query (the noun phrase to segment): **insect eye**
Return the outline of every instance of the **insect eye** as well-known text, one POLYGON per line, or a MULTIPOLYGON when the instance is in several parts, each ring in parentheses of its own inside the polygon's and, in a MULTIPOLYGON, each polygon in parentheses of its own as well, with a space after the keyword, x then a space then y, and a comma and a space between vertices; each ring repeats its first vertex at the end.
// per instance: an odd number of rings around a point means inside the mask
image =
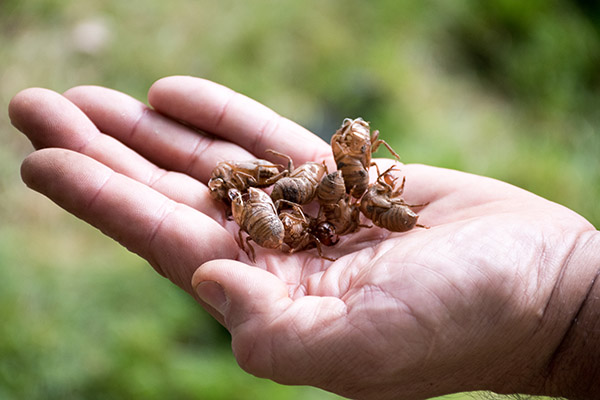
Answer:
POLYGON ((316 232, 316 236, 324 245, 329 246, 335 245, 339 240, 339 236, 335 232, 335 226, 328 222, 323 222, 318 225, 316 232))
POLYGON ((393 186, 396 180, 396 179, 393 175, 389 174, 385 174, 384 176, 384 180, 388 185, 393 186))
POLYGON ((209 181, 208 185, 210 190, 216 190, 224 186, 224 181, 220 178, 214 178, 209 181))
POLYGON ((236 200, 237 199, 241 200, 241 194, 237 189, 233 188, 232 188, 228 190, 228 196, 229 198, 232 202, 236 200))

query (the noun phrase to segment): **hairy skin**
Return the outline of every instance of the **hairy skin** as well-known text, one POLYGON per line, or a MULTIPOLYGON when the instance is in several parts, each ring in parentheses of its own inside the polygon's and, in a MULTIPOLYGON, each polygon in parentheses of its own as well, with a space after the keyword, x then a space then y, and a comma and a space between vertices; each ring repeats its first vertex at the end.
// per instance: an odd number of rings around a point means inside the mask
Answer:
MULTIPOLYGON (((191 294, 231 332, 233 352, 242 368, 253 374, 287 384, 313 385, 356 399, 423 399, 447 393, 472 390, 557 395, 579 399, 598 398, 600 377, 599 298, 600 237, 597 230, 581 216, 561 206, 497 180, 424 165, 402 165, 400 173, 406 177, 405 201, 410 204, 429 204, 419 210, 419 221, 432 228, 393 233, 374 227, 346 236, 326 253, 338 261, 321 260, 315 250, 289 254, 257 247, 257 263, 253 266, 234 240, 239 227, 225 219, 223 208, 211 199, 206 185, 213 167, 221 160, 263 158, 278 162, 265 151, 270 148, 291 156, 295 164, 325 160, 331 170, 335 169, 329 145, 299 126, 250 99, 214 83, 192 77, 169 77, 156 82, 149 91, 149 107, 122 93, 99 87, 76 87, 61 95, 45 89, 27 89, 13 97, 9 109, 11 120, 38 149, 24 160, 21 173, 27 185, 96 227, 148 261, 160 273, 191 294)), ((394 161, 375 160, 383 171, 394 161)))

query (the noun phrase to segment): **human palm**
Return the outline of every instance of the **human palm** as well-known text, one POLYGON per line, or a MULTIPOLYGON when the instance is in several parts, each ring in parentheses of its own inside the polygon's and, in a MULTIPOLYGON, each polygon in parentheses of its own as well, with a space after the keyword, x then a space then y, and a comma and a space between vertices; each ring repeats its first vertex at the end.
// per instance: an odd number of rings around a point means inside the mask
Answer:
MULTIPOLYGON (((326 160, 331 170, 334 166, 329 145, 304 129, 251 100, 214 83, 189 77, 170 77, 155 83, 148 96, 152 109, 123 94, 100 87, 74 87, 63 96, 41 89, 30 89, 14 97, 10 108, 11 120, 40 150, 27 157, 21 170, 26 183, 146 259, 158 271, 198 299, 195 287, 199 285, 200 302, 232 333, 234 352, 241 366, 251 373, 285 383, 314 385, 352 397, 392 398, 402 393, 403 398, 421 398, 454 391, 484 388, 508 391, 498 376, 510 376, 518 364, 520 385, 529 388, 559 340, 540 327, 542 317, 571 253, 584 235, 596 231, 587 221, 565 208, 498 180, 422 165, 402 165, 397 173, 406 177, 405 199, 409 204, 428 204, 418 210, 423 227, 396 234, 373 226, 342 238, 336 246, 322 248, 327 256, 338 258, 333 262, 321 258, 315 250, 290 253, 256 247, 256 264, 251 263, 236 241, 238 226, 225 218, 224 207, 211 199, 206 185, 213 167, 221 160, 269 159, 268 148, 291 155, 295 163, 326 160), (532 350, 529 341, 537 335, 552 337, 532 350)), ((380 159, 380 171, 394 161, 380 159)))

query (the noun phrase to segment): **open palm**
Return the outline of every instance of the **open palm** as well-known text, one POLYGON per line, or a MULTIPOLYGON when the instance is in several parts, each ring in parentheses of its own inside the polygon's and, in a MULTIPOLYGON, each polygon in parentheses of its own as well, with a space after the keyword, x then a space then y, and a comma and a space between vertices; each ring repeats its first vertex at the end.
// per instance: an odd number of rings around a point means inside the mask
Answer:
MULTIPOLYGON (((270 159, 267 148, 291 155, 296 165, 309 161, 327 161, 331 171, 334 166, 329 145, 304 129, 255 102, 215 83, 188 77, 171 77, 158 81, 149 92, 151 108, 119 92, 99 87, 77 87, 61 95, 42 89, 28 89, 15 96, 9 108, 13 124, 27 135, 38 150, 24 161, 21 174, 28 185, 146 259, 158 271, 198 299, 195 287, 199 285, 200 302, 232 332, 234 352, 241 366, 251 373, 285 383, 315 385, 347 396, 382 398, 421 398, 454 391, 484 388, 512 390, 499 384, 499 377, 512 375, 516 364, 521 372, 518 385, 536 391, 533 382, 561 338, 541 322, 552 293, 574 249, 596 231, 587 221, 565 208, 498 180, 422 165, 402 165, 397 173, 406 177, 405 200, 410 204, 428 204, 419 210, 420 220, 430 229, 416 228, 403 234, 372 227, 344 237, 336 246, 323 248, 327 256, 338 258, 334 263, 323 259, 313 250, 290 254, 257 247, 256 265, 252 265, 235 240, 239 227, 225 218, 224 208, 210 198, 206 184, 213 168, 220 160, 270 159), (532 351, 529 341, 538 335, 546 340, 532 351)), ((382 171, 394 161, 377 160, 382 171)))

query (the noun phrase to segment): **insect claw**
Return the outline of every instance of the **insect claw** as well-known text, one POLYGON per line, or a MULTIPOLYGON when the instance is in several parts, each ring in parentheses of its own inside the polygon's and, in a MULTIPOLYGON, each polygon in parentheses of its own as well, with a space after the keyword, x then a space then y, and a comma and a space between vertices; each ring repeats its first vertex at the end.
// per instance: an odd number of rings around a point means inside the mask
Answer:
POLYGON ((315 242, 318 254, 320 258, 333 262, 337 260, 335 258, 331 258, 323 255, 321 247, 321 244, 319 240, 315 238, 315 242))
POLYGON ((242 229, 239 229, 238 233, 239 245, 242 250, 246 251, 244 246, 244 242, 242 238, 242 229))
POLYGON ((251 254, 248 254, 247 250, 246 253, 254 264, 256 261, 255 251, 252 245, 249 243, 252 239, 249 235, 246 239, 246 243, 248 246, 249 250, 251 254))
POLYGON ((288 173, 291 173, 294 169, 294 167, 292 159, 289 155, 276 151, 272 149, 267 149, 266 152, 280 157, 285 158, 288 160, 288 165, 287 169, 288 173))
POLYGON ((424 207, 430 204, 430 202, 427 202, 425 203, 413 205, 407 204, 403 204, 411 208, 415 208, 424 207))

